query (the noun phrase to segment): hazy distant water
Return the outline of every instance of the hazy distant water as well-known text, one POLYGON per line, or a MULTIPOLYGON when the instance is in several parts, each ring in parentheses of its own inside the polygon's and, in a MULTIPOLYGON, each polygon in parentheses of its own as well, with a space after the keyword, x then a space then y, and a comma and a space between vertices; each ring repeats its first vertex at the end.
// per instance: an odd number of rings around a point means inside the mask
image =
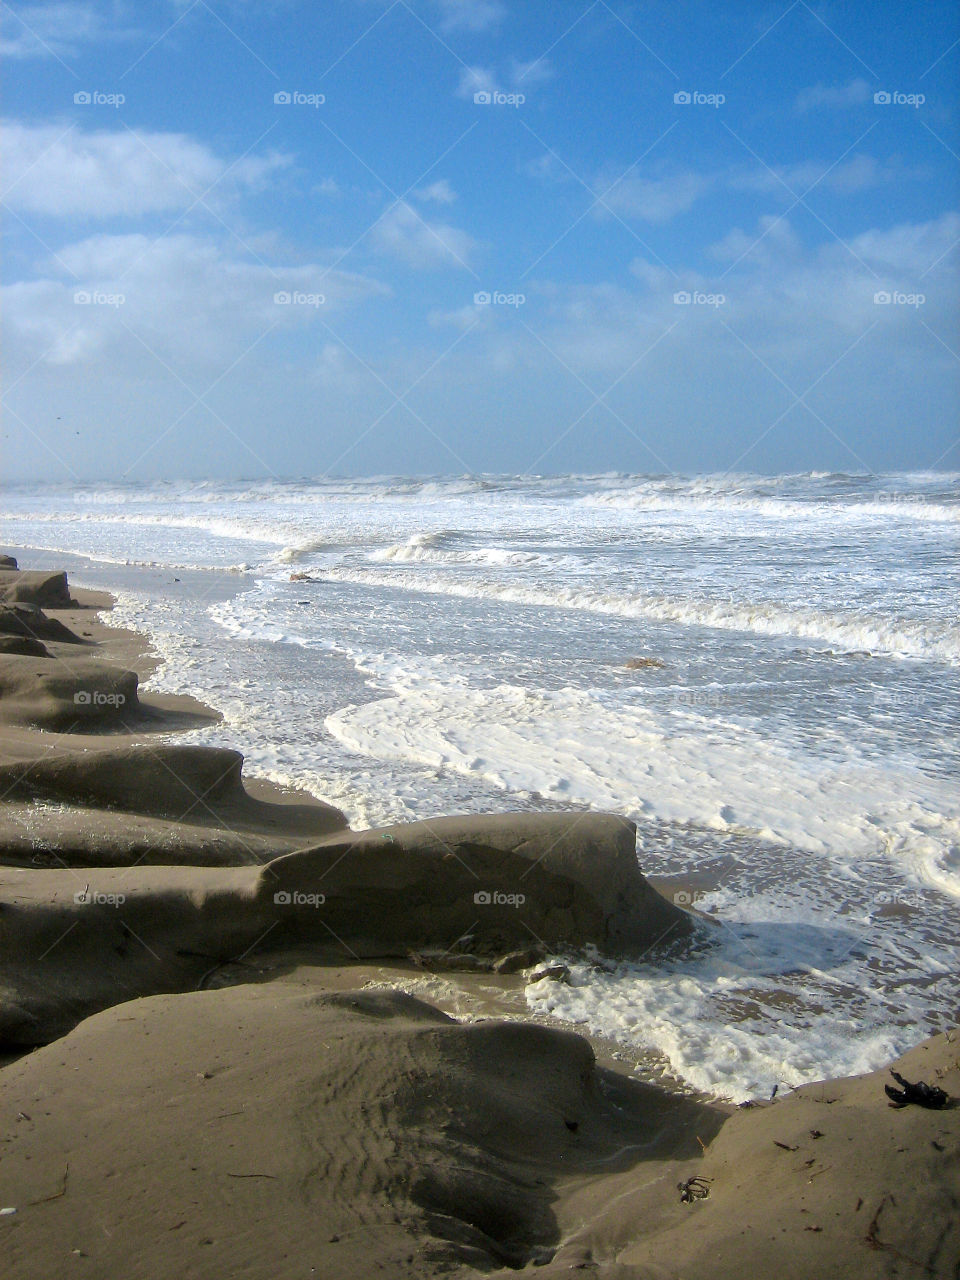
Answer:
POLYGON ((82 553, 104 565, 88 577, 109 586, 112 565, 154 565, 182 580, 173 596, 144 583, 121 597, 119 618, 150 630, 167 660, 155 684, 197 693, 225 711, 226 724, 191 737, 241 746, 251 769, 314 788, 364 825, 463 810, 587 806, 627 813, 639 823, 641 863, 724 922, 717 940, 696 955, 604 973, 578 965, 573 987, 530 988, 530 1004, 653 1050, 689 1083, 739 1096, 757 1087, 871 1066, 954 1017, 960 883, 960 623, 957 606, 960 477, 934 473, 888 476, 482 478, 96 487, 5 491, 7 543, 82 553), (231 570, 239 591, 225 598, 198 569, 231 570), (631 671, 623 663, 639 656, 662 663, 631 671), (323 580, 290 582, 292 572, 323 580))

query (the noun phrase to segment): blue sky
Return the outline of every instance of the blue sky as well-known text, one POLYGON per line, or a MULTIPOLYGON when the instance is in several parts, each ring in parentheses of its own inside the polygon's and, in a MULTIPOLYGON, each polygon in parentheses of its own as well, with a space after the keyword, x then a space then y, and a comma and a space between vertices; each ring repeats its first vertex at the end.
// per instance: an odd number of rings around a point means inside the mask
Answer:
POLYGON ((69 0, 4 6, 5 474, 56 479, 466 472, 959 469, 957 288, 960 19, 954 4, 656 3, 490 0, 181 1, 132 4, 69 0))

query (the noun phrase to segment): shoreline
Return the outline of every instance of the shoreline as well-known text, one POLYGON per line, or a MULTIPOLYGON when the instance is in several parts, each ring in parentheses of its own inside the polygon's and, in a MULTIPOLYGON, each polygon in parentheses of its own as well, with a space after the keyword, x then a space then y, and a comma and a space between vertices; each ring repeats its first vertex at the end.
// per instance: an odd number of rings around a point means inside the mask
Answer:
MULTIPOLYGON (((563 1019, 530 1010, 523 998, 524 981, 521 975, 489 972, 478 974, 450 969, 426 970, 422 963, 410 961, 369 970, 357 965, 359 982, 388 983, 429 999, 454 1017, 507 1017, 534 1024, 568 1030, 584 1036, 592 1046, 601 1066, 628 1076, 636 1074, 649 1083, 657 1083, 670 1092, 714 1106, 724 1113, 734 1110, 734 1104, 701 1092, 671 1074, 668 1065, 652 1051, 643 1051, 563 1019)), ((75 597, 96 615, 87 625, 106 657, 134 670, 142 682, 147 680, 165 660, 156 652, 150 633, 114 624, 109 619, 117 597, 108 587, 72 588, 75 597)), ((287 785, 244 770, 243 786, 257 800, 277 804, 301 803, 322 805, 329 802, 305 789, 287 785)), ((232 593, 241 591, 243 578, 223 570, 174 570, 136 566, 131 569, 129 590, 141 586, 143 574, 156 586, 167 585, 163 579, 181 579, 216 577, 232 593)), ((221 712, 191 695, 165 692, 140 695, 170 714, 180 705, 208 716, 210 725, 220 722, 221 712)), ((62 566, 63 560, 84 562, 79 574, 82 578, 91 558, 10 544, 7 551, 26 556, 44 570, 62 566)), ((672 892, 675 877, 649 876, 649 882, 662 892, 672 892)), ((109 578, 115 566, 105 565, 88 576, 109 578)), ((108 746, 113 739, 99 737, 90 744, 108 746)), ((3 734, 0 730, 0 764, 3 758, 3 734)), ((142 740, 132 735, 130 741, 142 740)))
MULTIPOLYGON (((86 643, 41 640, 49 655, 1 654, 0 1103, 10 1137, 0 1166, 0 1239, 15 1278, 57 1274, 71 1252, 98 1276, 367 1276, 377 1266, 399 1276, 510 1274, 535 1264, 539 1275, 586 1268, 609 1280, 679 1280, 693 1274, 949 1275, 960 1259, 960 1232, 948 1207, 957 1190, 960 1111, 893 1110, 883 1092, 886 1071, 792 1089, 790 1096, 736 1108, 642 1082, 605 1054, 603 1043, 517 1014, 524 975, 550 955, 550 929, 584 941, 599 929, 613 958, 641 945, 636 913, 653 912, 649 943, 686 926, 688 916, 658 896, 636 869, 625 822, 600 815, 469 817, 360 832, 319 798, 240 774, 241 761, 222 749, 164 747, 165 736, 218 714, 192 697, 138 693, 111 673, 102 697, 128 698, 79 728, 62 706, 110 670, 143 678, 157 668, 148 636, 92 619, 111 601, 103 593, 73 592, 74 604, 42 609, 86 643), (540 953, 508 913, 469 949, 459 932, 476 912, 459 862, 473 859, 486 876, 528 878, 540 953), (630 909, 595 884, 599 859, 630 909), (276 903, 325 896, 285 916, 276 903), (182 1134, 202 1135, 190 1169, 182 1134)), ((898 1060, 899 1070, 960 1095, 960 1040, 955 1031, 922 1043, 898 1060)))

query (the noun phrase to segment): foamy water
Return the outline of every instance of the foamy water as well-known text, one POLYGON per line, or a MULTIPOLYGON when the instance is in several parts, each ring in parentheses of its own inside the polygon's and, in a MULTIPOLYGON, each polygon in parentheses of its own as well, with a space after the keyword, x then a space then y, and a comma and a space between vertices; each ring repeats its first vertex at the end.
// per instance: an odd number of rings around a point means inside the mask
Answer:
POLYGON ((342 806, 358 826, 489 808, 607 808, 638 821, 641 866, 721 924, 698 946, 654 963, 608 969, 577 962, 570 986, 543 982, 527 989, 530 1009, 613 1036, 694 1086, 736 1098, 789 1081, 872 1067, 953 1019, 960 861, 958 709, 960 637, 956 592, 960 505, 958 476, 929 473, 874 478, 827 474, 792 476, 477 478, 93 487, 6 493, 7 543, 86 554, 105 567, 89 579, 110 587, 112 565, 155 566, 168 573, 169 589, 125 589, 115 616, 150 631, 166 661, 153 684, 195 693, 223 710, 226 723, 190 738, 240 746, 252 771, 313 789, 342 806))

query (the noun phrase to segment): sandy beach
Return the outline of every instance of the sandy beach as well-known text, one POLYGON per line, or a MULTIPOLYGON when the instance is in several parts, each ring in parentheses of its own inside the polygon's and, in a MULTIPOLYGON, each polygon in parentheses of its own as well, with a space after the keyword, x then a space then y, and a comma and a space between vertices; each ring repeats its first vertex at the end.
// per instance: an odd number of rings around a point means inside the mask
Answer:
POLYGON ((64 573, 0 567, 0 1109, 0 1259, 12 1280, 75 1274, 93 1277, 408 1277, 584 1273, 615 1280, 691 1280, 695 1277, 960 1276, 960 1031, 921 1042, 889 1067, 948 1095, 945 1106, 893 1105, 889 1070, 783 1089, 738 1108, 635 1079, 604 1043, 529 1018, 521 996, 529 981, 564 983, 563 956, 652 959, 716 925, 657 892, 636 862, 634 824, 615 812, 478 814, 353 831, 341 810, 309 794, 246 776, 238 751, 169 742, 170 735, 217 721, 217 713, 192 697, 138 691, 157 663, 147 636, 109 626, 110 596, 71 589, 64 573))

